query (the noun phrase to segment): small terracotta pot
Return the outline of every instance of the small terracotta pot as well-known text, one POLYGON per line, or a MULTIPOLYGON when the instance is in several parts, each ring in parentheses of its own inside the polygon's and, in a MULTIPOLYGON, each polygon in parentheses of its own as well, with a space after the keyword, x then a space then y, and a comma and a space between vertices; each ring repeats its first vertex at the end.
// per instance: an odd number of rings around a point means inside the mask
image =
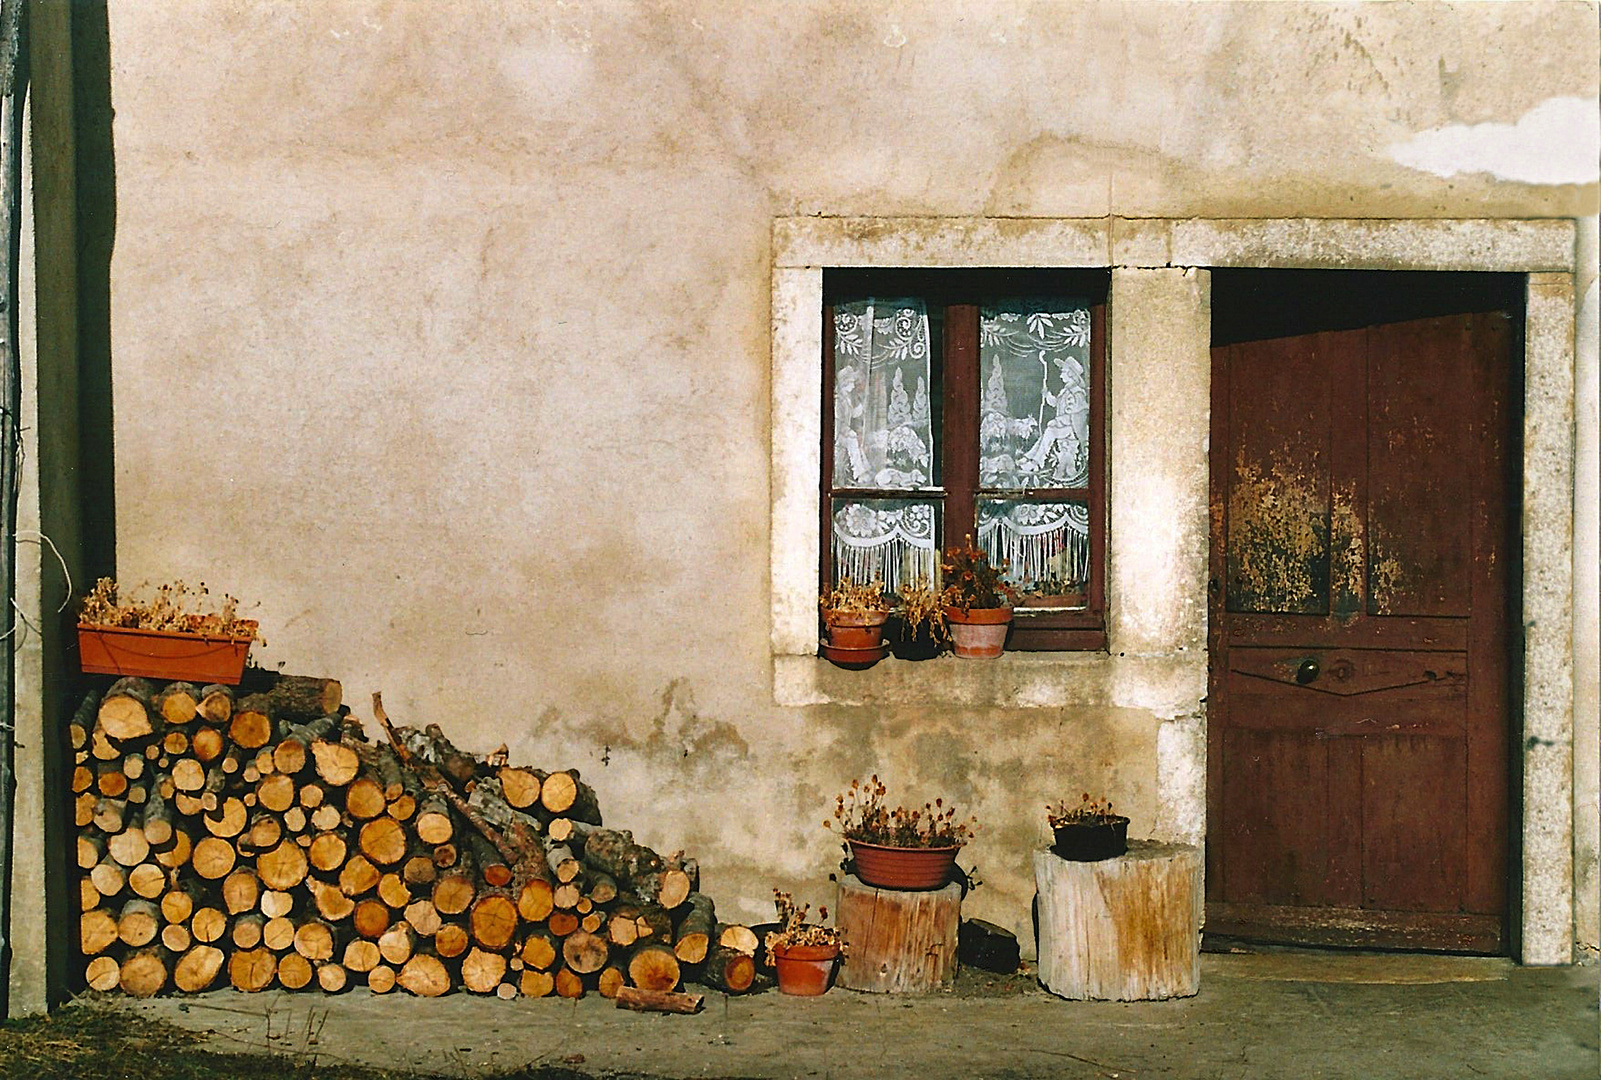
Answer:
POLYGON ((778 988, 783 993, 800 996, 817 996, 827 992, 839 954, 838 945, 791 946, 779 945, 772 948, 771 955, 777 975, 778 988))
POLYGON ((822 655, 837 666, 849 670, 862 670, 870 667, 882 660, 887 650, 883 644, 867 648, 845 648, 826 642, 821 644, 822 655))
POLYGON ((1011 607, 963 610, 955 607, 947 607, 945 611, 955 655, 966 658, 994 658, 1001 655, 1012 617, 1011 607))
POLYGON ((949 882, 959 846, 928 848, 894 847, 869 843, 852 839, 848 841, 855 865, 856 875, 863 883, 880 888, 909 891, 933 890, 942 888, 949 882))
POLYGON ((860 649, 879 648, 883 643, 883 629, 888 616, 888 612, 869 612, 860 614, 833 614, 825 616, 830 646, 846 649, 860 649))

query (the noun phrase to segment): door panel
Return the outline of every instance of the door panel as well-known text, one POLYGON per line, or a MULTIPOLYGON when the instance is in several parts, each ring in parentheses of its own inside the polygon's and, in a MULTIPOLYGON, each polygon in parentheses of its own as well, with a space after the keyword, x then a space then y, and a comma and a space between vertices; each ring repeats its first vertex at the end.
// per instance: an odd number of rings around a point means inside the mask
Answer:
POLYGON ((1515 458, 1509 424, 1510 322, 1504 313, 1447 317, 1214 349, 1209 739, 1208 928, 1272 940, 1505 951, 1509 718, 1507 561, 1515 458))

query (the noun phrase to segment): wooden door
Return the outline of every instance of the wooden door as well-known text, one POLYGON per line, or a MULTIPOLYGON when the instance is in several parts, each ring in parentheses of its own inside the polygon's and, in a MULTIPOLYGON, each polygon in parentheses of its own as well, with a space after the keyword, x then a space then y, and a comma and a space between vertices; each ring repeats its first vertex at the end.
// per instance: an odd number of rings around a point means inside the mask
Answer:
POLYGON ((1207 931, 1262 940, 1497 953, 1507 951, 1509 800, 1509 564, 1515 556, 1512 320, 1500 312, 1445 317, 1218 347, 1213 353, 1207 931))

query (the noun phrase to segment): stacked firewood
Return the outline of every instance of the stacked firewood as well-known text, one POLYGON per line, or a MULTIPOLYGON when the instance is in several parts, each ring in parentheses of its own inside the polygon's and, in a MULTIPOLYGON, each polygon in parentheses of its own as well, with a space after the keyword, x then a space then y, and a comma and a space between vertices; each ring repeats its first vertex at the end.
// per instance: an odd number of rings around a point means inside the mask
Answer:
POLYGON ((195 993, 225 980, 240 990, 366 987, 435 997, 456 987, 496 996, 670 996, 686 978, 732 993, 752 987, 757 939, 749 927, 719 924, 693 859, 658 853, 634 842, 630 832, 604 828, 595 792, 572 770, 547 772, 510 765, 504 747, 482 759, 458 750, 438 727, 392 726, 375 694, 374 711, 386 741, 369 742, 334 680, 253 672, 241 688, 125 678, 86 699, 70 726, 81 895, 81 943, 88 986, 148 997, 169 987, 195 993))

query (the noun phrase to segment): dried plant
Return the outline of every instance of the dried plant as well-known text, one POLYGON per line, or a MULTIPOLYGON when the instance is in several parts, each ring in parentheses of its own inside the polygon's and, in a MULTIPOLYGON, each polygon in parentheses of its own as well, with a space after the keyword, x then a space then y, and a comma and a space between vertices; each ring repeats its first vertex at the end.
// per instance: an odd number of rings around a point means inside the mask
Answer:
POLYGON ((915 581, 901 584, 897 591, 900 602, 898 611, 909 638, 918 636, 920 627, 927 626, 927 634, 934 641, 943 641, 946 634, 946 625, 941 594, 933 587, 926 576, 919 576, 915 581))
POLYGON ((887 788, 875 774, 865 784, 854 779, 849 788, 838 796, 832 821, 824 820, 823 827, 833 830, 837 821, 844 839, 892 847, 927 848, 960 846, 977 833, 978 825, 974 816, 958 823, 955 808, 945 806, 941 797, 919 809, 888 805, 885 799, 887 788))
POLYGON ((1025 585, 1021 590, 1029 595, 1048 596, 1065 596, 1081 594, 1087 589, 1084 582, 1068 576, 1055 576, 1041 579, 1025 585))
POLYGON ((212 604, 204 582, 193 593, 183 580, 157 586, 153 597, 147 599, 140 594, 147 584, 125 593, 112 578, 101 578, 83 599, 78 620, 87 625, 185 632, 223 638, 246 639, 266 644, 259 634, 257 621, 238 617, 238 598, 225 594, 215 611, 203 610, 212 604))
POLYGON ((1048 824, 1053 829, 1073 824, 1100 824, 1117 820, 1122 816, 1115 813, 1109 800, 1092 799, 1089 793, 1083 793, 1081 803, 1076 806, 1069 807, 1065 801, 1047 805, 1048 824))
POLYGON ((987 554, 974 546, 970 534, 964 545, 947 549, 942 558, 942 574, 946 585, 941 597, 945 604, 965 612, 975 608, 986 609, 1011 606, 1017 596, 1016 590, 1000 576, 1006 565, 992 566, 987 554))
MULTIPOLYGON (((780 930, 768 932, 764 940, 769 953, 777 946, 791 947, 810 946, 836 946, 844 956, 848 950, 844 929, 805 922, 811 906, 806 905, 796 908, 791 894, 773 889, 780 930)), ((818 914, 820 919, 828 919, 828 908, 819 905, 818 914)))
POLYGON ((877 579, 865 584, 854 584, 850 578, 844 578, 833 588, 823 593, 819 598, 819 605, 823 612, 825 621, 830 624, 839 616, 856 616, 879 612, 886 613, 891 609, 891 601, 885 594, 882 582, 877 579))

